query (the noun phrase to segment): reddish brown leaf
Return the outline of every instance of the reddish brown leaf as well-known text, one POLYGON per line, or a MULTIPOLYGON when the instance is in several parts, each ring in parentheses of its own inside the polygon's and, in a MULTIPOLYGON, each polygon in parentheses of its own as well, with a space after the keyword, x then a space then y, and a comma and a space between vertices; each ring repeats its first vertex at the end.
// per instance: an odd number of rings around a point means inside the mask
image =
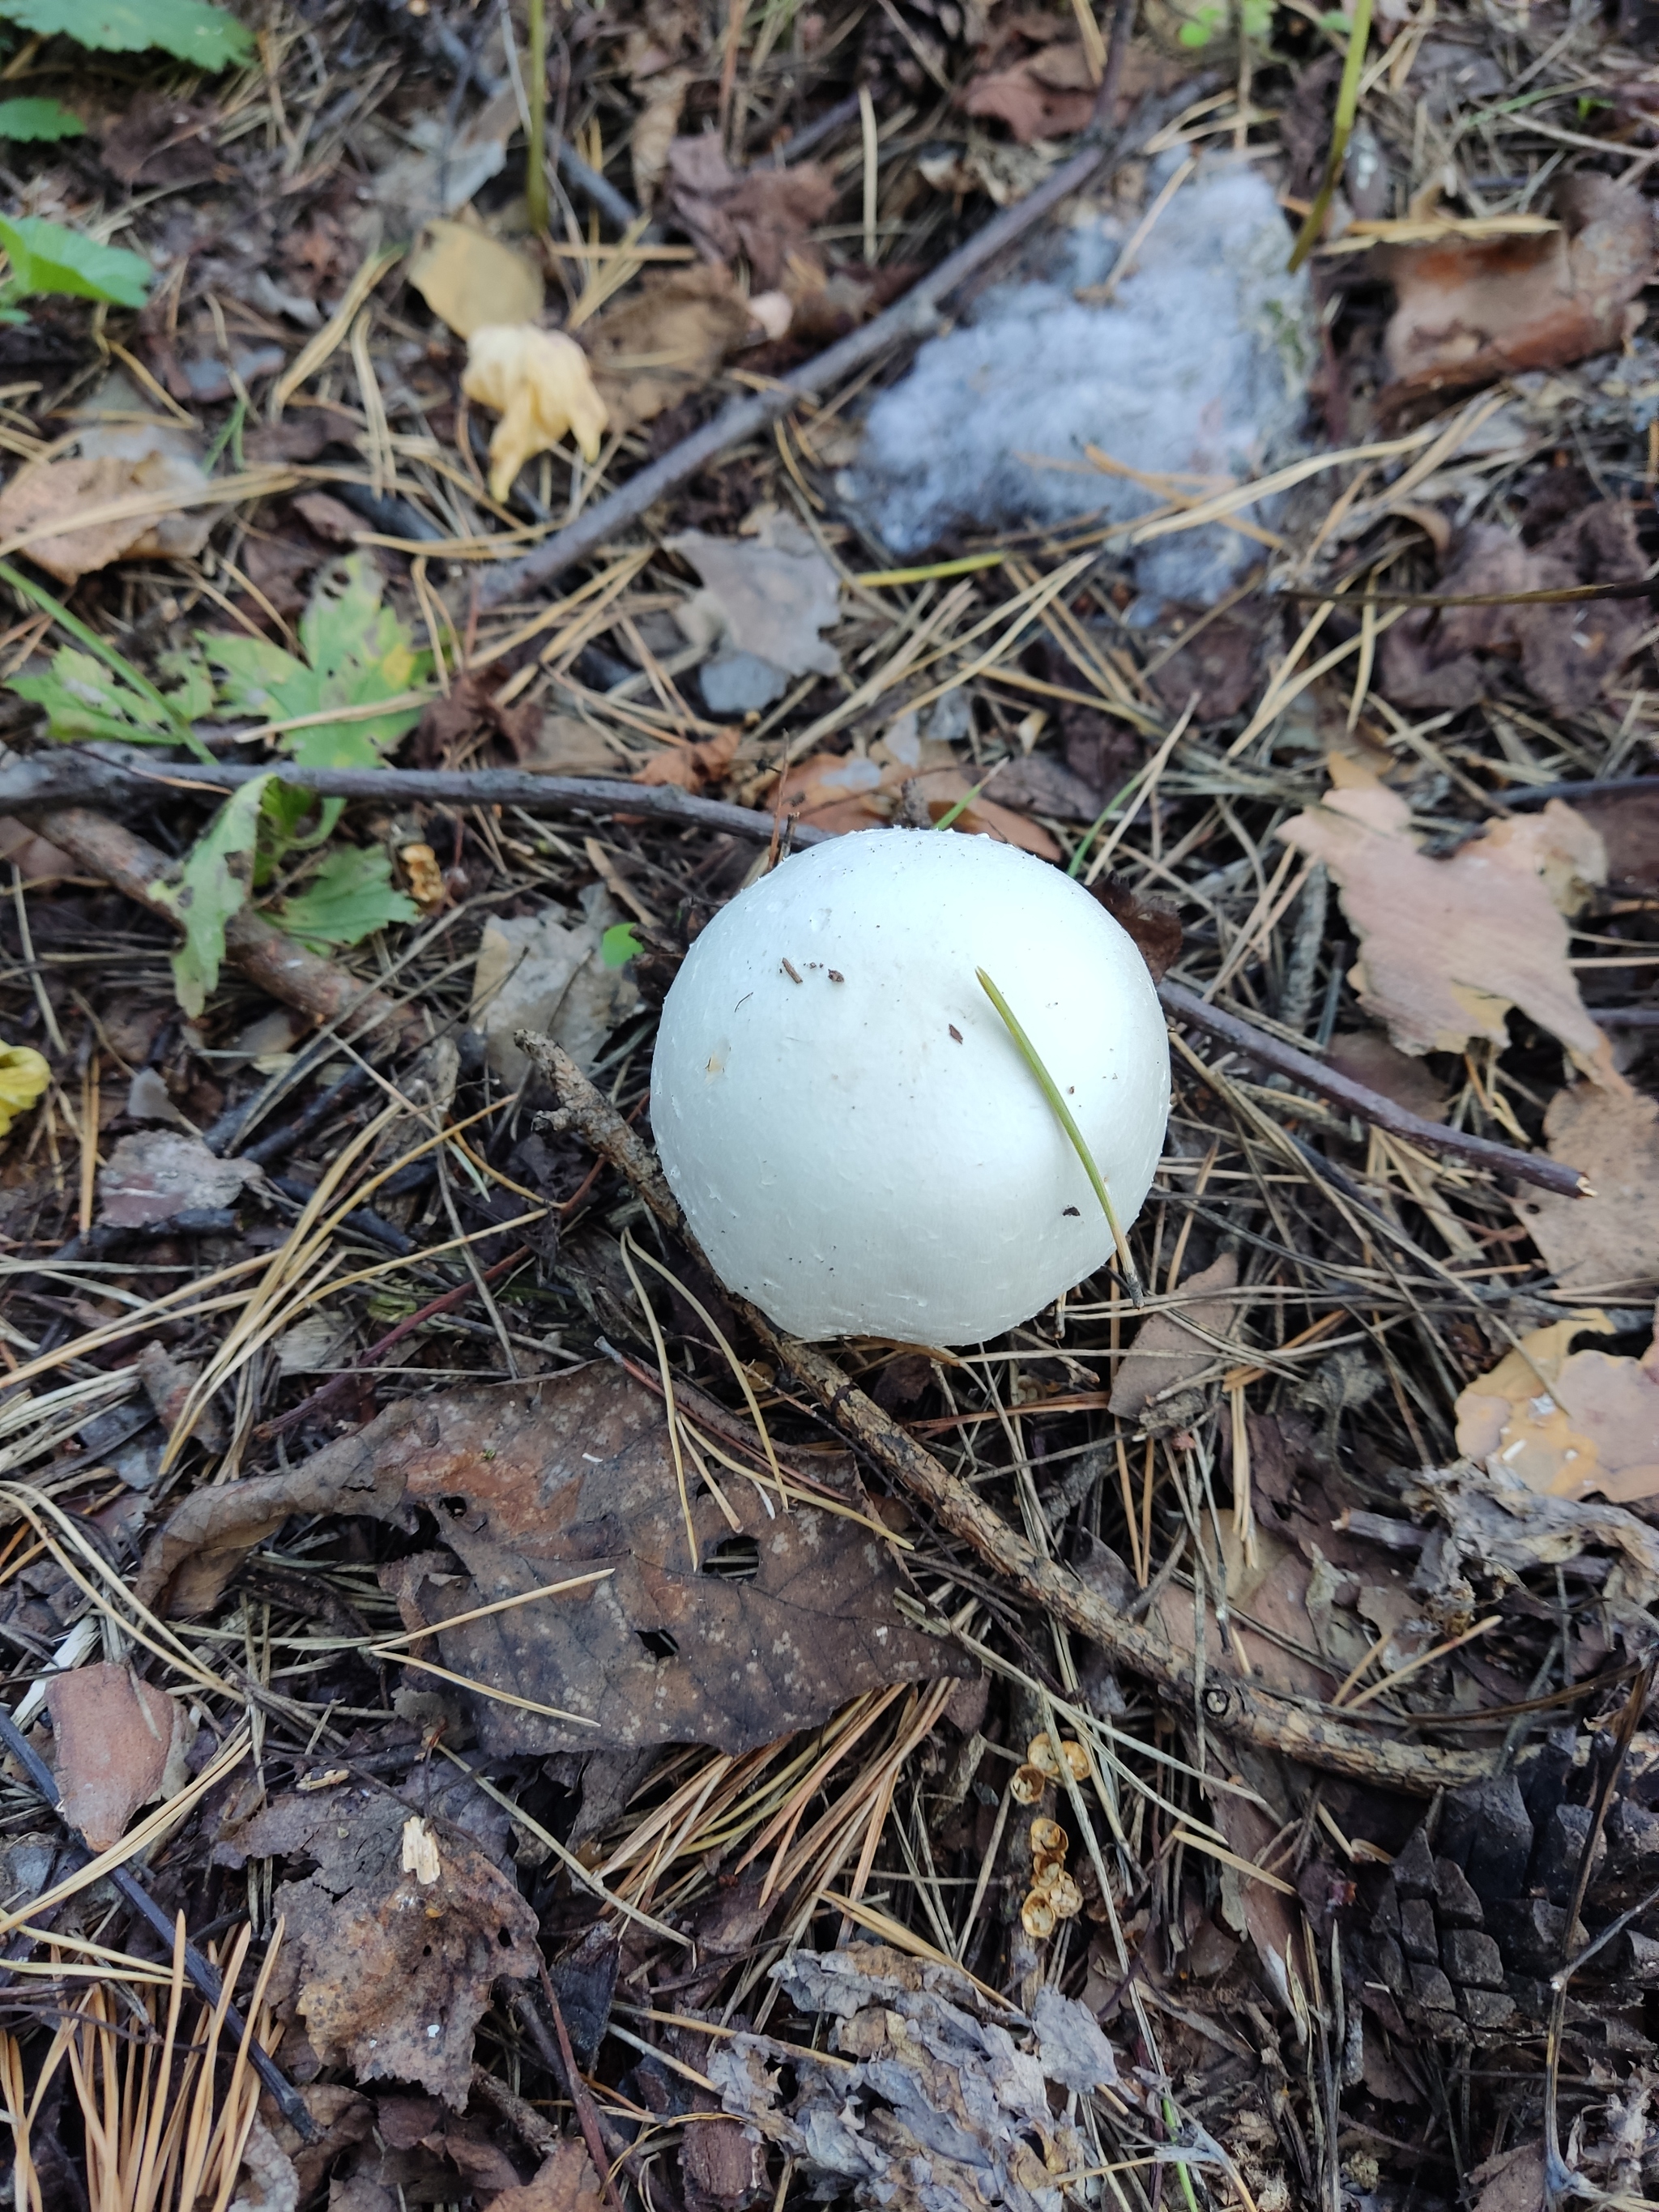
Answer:
POLYGON ((92 1850, 100 1852, 118 1841, 136 1810, 159 1793, 180 1717, 173 1701, 161 1691, 136 1679, 128 1667, 105 1662, 77 1668, 52 1678, 45 1693, 55 1734, 56 1775, 65 1819, 81 1832, 92 1850))
POLYGON ((1133 939, 1141 952, 1154 982, 1159 982, 1180 955, 1183 937, 1182 925, 1176 910, 1159 901, 1141 899, 1120 876, 1109 872, 1089 887, 1096 898, 1133 939))

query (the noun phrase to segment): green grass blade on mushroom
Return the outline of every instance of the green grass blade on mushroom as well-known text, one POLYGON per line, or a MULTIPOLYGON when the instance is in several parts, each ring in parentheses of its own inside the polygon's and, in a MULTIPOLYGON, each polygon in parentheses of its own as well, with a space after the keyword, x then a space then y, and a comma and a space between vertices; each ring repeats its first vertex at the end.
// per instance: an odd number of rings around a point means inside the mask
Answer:
POLYGON ((1144 1291, 1109 1189, 1081 1131, 1036 1048, 994 981, 982 967, 975 970, 978 981, 1000 1015, 1079 1158, 1107 1219, 1124 1279, 1133 1304, 1138 1308, 1144 1304, 1144 1291))

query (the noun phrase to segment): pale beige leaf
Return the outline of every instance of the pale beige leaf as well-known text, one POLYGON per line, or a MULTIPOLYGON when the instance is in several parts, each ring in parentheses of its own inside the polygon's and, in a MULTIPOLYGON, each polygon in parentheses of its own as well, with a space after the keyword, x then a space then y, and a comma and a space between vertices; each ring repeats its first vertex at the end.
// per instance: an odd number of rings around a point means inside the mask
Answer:
POLYGON ((471 334, 463 388, 468 397, 497 410, 501 416, 490 446, 492 497, 503 502, 524 464, 539 453, 555 448, 568 431, 574 435, 586 460, 595 461, 608 418, 605 404, 594 388, 586 358, 579 346, 562 333, 545 331, 527 324, 486 325, 471 334))
POLYGON ((1559 1091, 1547 1109, 1544 1126, 1551 1155, 1575 1167, 1587 1178, 1595 1196, 1568 1197, 1531 1188, 1516 1201, 1517 1212, 1563 1291, 1613 1297, 1651 1293, 1659 1284, 1659 1105, 1640 1094, 1620 1095, 1585 1085, 1559 1091))
POLYGON ((1594 1492, 1620 1504, 1659 1496, 1659 1341, 1651 1344, 1640 1359, 1592 1350, 1570 1351, 1571 1341, 1579 1334, 1613 1334, 1616 1325, 1601 1310, 1585 1312, 1526 1335, 1494 1370, 1462 1391, 1456 1402, 1458 1449, 1498 1477, 1544 1496, 1578 1499, 1594 1492))
POLYGON ((533 323, 543 311, 543 284, 540 272, 525 255, 468 223, 436 219, 428 224, 422 246, 410 266, 409 279, 432 309, 456 334, 466 339, 487 325, 533 323))
POLYGON ((1606 879, 1606 854, 1599 835, 1567 805, 1553 800, 1539 814, 1493 823, 1448 860, 1433 860, 1417 849, 1406 800, 1378 783, 1334 790, 1279 832, 1288 843, 1325 863, 1340 887, 1342 908, 1358 935, 1360 951, 1351 977, 1365 1009, 1386 1023, 1394 1042, 1407 1054, 1462 1050, 1474 1037, 1508 1043, 1506 1016, 1512 1005, 1559 1039, 1581 1070, 1610 1090, 1624 1090, 1606 1038, 1585 1010, 1567 957, 1570 933, 1565 916, 1582 903, 1585 888, 1606 879))

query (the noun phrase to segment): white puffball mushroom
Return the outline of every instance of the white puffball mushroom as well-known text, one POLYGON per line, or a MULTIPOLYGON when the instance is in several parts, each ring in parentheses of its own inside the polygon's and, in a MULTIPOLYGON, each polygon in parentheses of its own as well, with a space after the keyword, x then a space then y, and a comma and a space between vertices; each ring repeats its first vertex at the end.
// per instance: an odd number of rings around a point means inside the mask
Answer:
POLYGON ((667 1180, 717 1275, 787 1332, 807 1340, 857 1333, 945 1346, 988 1339, 1028 1318, 1100 1267, 1114 1250, 1111 1230, 1077 1152, 975 973, 988 970, 1066 1101, 1126 1229, 1141 1207, 1160 1155, 1170 1103, 1168 1032, 1139 950, 1093 897, 1056 868, 981 836, 880 829, 852 834, 800 851, 731 900, 692 945, 664 1006, 652 1073, 652 1121, 667 1180))

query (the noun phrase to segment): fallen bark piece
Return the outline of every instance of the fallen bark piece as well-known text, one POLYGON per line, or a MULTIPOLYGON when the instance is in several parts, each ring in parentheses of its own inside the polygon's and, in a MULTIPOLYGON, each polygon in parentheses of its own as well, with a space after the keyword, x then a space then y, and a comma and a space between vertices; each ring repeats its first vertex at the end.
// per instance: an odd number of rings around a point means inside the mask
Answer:
POLYGON ((599 1363, 529 1385, 471 1389, 398 1404, 287 1474, 251 1480, 186 1499, 153 1543, 137 1582, 147 1603, 211 1605, 247 1547, 293 1512, 362 1515, 411 1529, 421 1512, 435 1516, 445 1547, 399 1561, 384 1573, 411 1633, 435 1627, 415 1649, 463 1679, 482 1742, 493 1757, 698 1741, 735 1753, 822 1721, 862 1692, 969 1671, 965 1658, 904 1624, 894 1605, 898 1571, 849 1468, 843 1491, 781 1501, 702 1454, 711 1483, 700 1484, 694 1425, 682 1484, 658 1399, 610 1364, 599 1363), (446 1620, 575 1577, 587 1583, 447 1629, 446 1620))
POLYGON ((465 2104, 471 2081, 473 2034, 497 1977, 527 1978, 537 1973, 538 1922, 515 1886, 475 1844, 447 1825, 431 1841, 436 1864, 404 1868, 409 1807, 387 1794, 350 1788, 278 1798, 234 1834, 234 1856, 310 1861, 313 1872, 277 1887, 272 1911, 286 1918, 286 1937, 270 1988, 273 2007, 299 2019, 320 2063, 349 2066, 360 2080, 415 2081, 458 2110, 465 2104))
POLYGON ((1462 1049, 1475 1036, 1508 1043, 1506 1017, 1511 1005, 1559 1038, 1583 1072, 1609 1091, 1627 1089, 1613 1066, 1610 1044, 1584 1008, 1567 956, 1570 934, 1565 916, 1582 904, 1587 887, 1606 878, 1605 854, 1598 836, 1565 803, 1554 800, 1538 816, 1493 823, 1449 860, 1436 860, 1419 851, 1411 830, 1408 802, 1380 783, 1369 780, 1333 790, 1279 832, 1287 843, 1326 864, 1340 888, 1342 908, 1359 935, 1360 953, 1351 977, 1367 1011, 1387 1023, 1394 1043, 1409 1054, 1462 1049))

